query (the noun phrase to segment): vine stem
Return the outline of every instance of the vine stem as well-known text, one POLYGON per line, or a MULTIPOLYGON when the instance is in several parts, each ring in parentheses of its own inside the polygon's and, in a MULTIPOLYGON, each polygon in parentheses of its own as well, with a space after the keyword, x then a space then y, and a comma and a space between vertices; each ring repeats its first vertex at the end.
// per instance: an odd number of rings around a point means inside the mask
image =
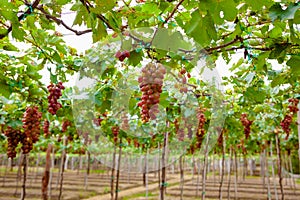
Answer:
POLYGON ((222 192, 224 179, 225 167, 225 155, 226 147, 226 143, 224 139, 223 134, 220 136, 223 137, 222 144, 222 165, 221 163, 222 167, 220 168, 222 168, 219 188, 219 200, 222 200, 222 192))
POLYGON ((282 181, 283 180, 282 175, 282 166, 281 157, 280 144, 280 140, 278 136, 278 134, 275 135, 276 142, 277 158, 277 166, 278 170, 279 182, 281 193, 281 199, 284 200, 284 193, 282 181))
POLYGON ((27 154, 23 154, 23 178, 22 189, 21 198, 19 199, 24 200, 26 196, 26 187, 27 171, 27 154))
POLYGON ((115 200, 118 200, 119 186, 120 170, 121 166, 121 162, 122 146, 122 139, 120 139, 119 149, 118 162, 117 170, 116 179, 116 185, 115 196, 115 200))
POLYGON ((111 195, 111 200, 115 199, 114 198, 114 180, 115 168, 116 152, 116 143, 114 146, 113 158, 111 172, 111 183, 110 181, 111 189, 110 193, 111 195))
MULTIPOLYGON (((164 200, 164 198, 166 187, 167 182, 166 181, 166 159, 168 144, 168 132, 165 132, 164 137, 164 142, 162 154, 162 170, 161 177, 162 175, 161 179, 160 192, 160 200, 164 200)), ((167 122, 167 127, 169 127, 169 122, 167 122)))
POLYGON ((60 186, 58 199, 60 200, 62 196, 63 184, 63 177, 65 165, 66 157, 66 150, 67 142, 67 138, 68 137, 64 136, 64 148, 62 152, 61 166, 60 181, 60 186))

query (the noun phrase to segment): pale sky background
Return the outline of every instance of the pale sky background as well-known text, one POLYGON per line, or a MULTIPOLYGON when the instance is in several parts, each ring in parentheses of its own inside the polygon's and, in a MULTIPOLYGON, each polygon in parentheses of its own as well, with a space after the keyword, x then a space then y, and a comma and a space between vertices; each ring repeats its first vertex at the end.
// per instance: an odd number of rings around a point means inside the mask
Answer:
MULTIPOLYGON (((71 46, 77 49, 79 53, 82 53, 92 47, 92 35, 93 34, 89 33, 79 36, 77 36, 72 32, 66 29, 62 26, 58 26, 57 31, 63 34, 63 39, 66 41, 67 45, 71 46)), ((227 65, 225 61, 220 57, 216 62, 216 67, 213 71, 207 70, 206 69, 204 73, 205 79, 211 80, 210 79, 212 74, 214 75, 218 74, 217 82, 222 82, 221 77, 224 76, 229 76, 232 74, 229 70, 232 64, 239 60, 243 55, 243 52, 239 52, 232 56, 232 58, 231 62, 227 65)), ((62 19, 67 25, 71 26, 75 17, 75 12, 65 11, 63 15, 62 14, 62 19)), ((75 26, 73 28, 77 30, 85 30, 85 27, 81 27, 75 26)), ((71 86, 75 83, 75 79, 73 78, 70 82, 71 86)))
MULTIPOLYGON (((72 32, 68 30, 61 25, 57 27, 57 31, 63 34, 63 38, 68 45, 76 49, 77 49, 78 53, 83 53, 87 50, 91 48, 93 44, 92 41, 92 33, 82 34, 84 35, 77 36, 72 32)), ((232 58, 229 64, 224 61, 221 56, 217 59, 216 63, 216 67, 213 71, 205 70, 202 77, 210 82, 212 76, 217 76, 217 82, 219 83, 223 82, 221 77, 228 76, 232 75, 233 73, 229 71, 229 68, 240 59, 243 55, 243 50, 241 50, 236 52, 236 54, 231 54, 232 58)), ((62 14, 61 18, 68 26, 72 26, 74 19, 76 15, 76 12, 65 9, 62 14)), ((47 84, 50 82, 49 73, 46 68, 45 70, 40 71, 43 76, 43 81, 47 84)), ((69 82, 65 85, 71 86, 75 85, 76 76, 68 76, 69 82)), ((21 49, 26 49, 26 44, 25 46, 19 43, 15 44, 21 49)), ((74 29, 79 30, 85 30, 85 27, 73 26, 74 29)), ((275 63, 277 62, 272 62, 272 65, 276 68, 280 69, 282 67, 279 65, 275 63)))

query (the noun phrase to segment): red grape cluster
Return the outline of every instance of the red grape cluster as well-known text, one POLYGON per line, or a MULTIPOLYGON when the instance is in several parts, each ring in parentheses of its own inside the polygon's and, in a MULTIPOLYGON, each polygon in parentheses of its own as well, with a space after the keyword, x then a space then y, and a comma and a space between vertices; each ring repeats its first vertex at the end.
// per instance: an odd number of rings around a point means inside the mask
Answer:
POLYGON ((9 158, 15 158, 16 156, 16 148, 19 142, 23 140, 23 136, 20 130, 13 129, 12 127, 6 127, 8 128, 4 131, 4 135, 7 137, 8 143, 7 154, 9 158))
POLYGON ((137 138, 134 138, 134 142, 133 140, 134 146, 135 148, 139 148, 140 147, 140 143, 138 142, 137 138))
POLYGON ((115 55, 116 59, 117 58, 122 62, 126 57, 129 58, 130 56, 130 52, 127 50, 126 50, 122 52, 118 51, 115 55))
POLYGON ((241 118, 240 119, 242 123, 243 127, 244 125, 244 130, 245 138, 248 139, 250 135, 251 130, 250 126, 252 125, 253 121, 251 121, 247 118, 247 114, 246 113, 242 113, 244 114, 241 114, 241 118))
POLYGON ((128 131, 130 127, 129 125, 129 121, 128 117, 125 112, 123 112, 122 117, 121 129, 125 131, 128 131))
POLYGON ((288 107, 290 111, 292 114, 296 114, 298 110, 299 110, 297 106, 298 106, 299 100, 295 98, 290 98, 288 101, 290 104, 288 107))
POLYGON ((49 127, 50 125, 49 121, 46 119, 44 121, 43 128, 44 136, 47 137, 50 135, 49 127))
POLYGON ((64 122, 63 120, 62 127, 62 132, 66 132, 67 129, 70 125, 71 127, 71 122, 69 120, 65 120, 64 122))
POLYGON ((158 112, 158 105, 160 97, 162 90, 164 76, 166 73, 166 69, 163 65, 159 63, 156 65, 152 63, 148 63, 143 69, 142 67, 142 73, 140 77, 138 77, 139 86, 142 92, 142 95, 141 100, 138 104, 139 107, 141 107, 141 114, 143 122, 148 122, 150 118, 151 119, 155 119, 158 112))
POLYGON ((284 118, 280 123, 280 125, 285 133, 287 134, 286 137, 287 140, 291 131, 290 126, 293 121, 293 115, 295 115, 299 109, 298 109, 297 105, 298 107, 299 100, 294 98, 292 98, 287 101, 291 104, 288 106, 290 113, 286 114, 284 118))
POLYGON ((223 137, 225 130, 226 129, 223 129, 220 134, 217 141, 218 143, 219 148, 220 147, 223 146, 223 139, 224 141, 223 137))
POLYGON ((110 129, 112 130, 114 142, 117 143, 119 131, 120 130, 119 126, 114 126, 110 129))
POLYGON ((292 124, 292 115, 290 114, 286 114, 284 118, 280 123, 280 125, 285 133, 289 134, 291 130, 290 127, 291 122, 292 124))
POLYGON ((103 115, 98 116, 98 117, 93 119, 94 124, 97 126, 101 126, 101 122, 107 117, 107 114, 105 113, 101 114, 103 115))
POLYGON ((22 150, 24 154, 25 154, 29 153, 32 149, 33 148, 33 144, 38 141, 40 133, 40 122, 42 117, 42 113, 38 111, 38 107, 36 106, 32 107, 27 107, 22 119, 24 132, 24 137, 22 141, 22 150))
POLYGON ((198 126, 198 130, 196 136, 197 140, 196 144, 196 148, 200 149, 201 147, 202 142, 204 138, 205 132, 204 126, 206 121, 206 120, 205 116, 203 112, 204 112, 204 109, 198 109, 197 115, 198 121, 199 119, 198 126))
POLYGON ((180 88, 180 92, 183 93, 187 93, 188 91, 188 89, 186 85, 187 83, 187 79, 191 77, 190 73, 187 72, 185 68, 182 68, 178 75, 178 76, 181 80, 182 86, 180 88))
POLYGON ((190 154, 193 154, 196 149, 200 149, 205 135, 205 129, 204 127, 206 122, 206 118, 204 114, 204 111, 207 109, 203 109, 199 108, 197 111, 198 124, 196 136, 196 142, 191 144, 188 150, 189 155, 190 154))
POLYGON ((59 82, 59 83, 55 85, 52 83, 48 86, 47 87, 50 94, 49 93, 48 100, 49 105, 48 110, 50 114, 55 115, 58 109, 59 109, 63 106, 58 102, 58 100, 62 95, 61 89, 62 91, 65 87, 62 84, 62 82, 59 82))

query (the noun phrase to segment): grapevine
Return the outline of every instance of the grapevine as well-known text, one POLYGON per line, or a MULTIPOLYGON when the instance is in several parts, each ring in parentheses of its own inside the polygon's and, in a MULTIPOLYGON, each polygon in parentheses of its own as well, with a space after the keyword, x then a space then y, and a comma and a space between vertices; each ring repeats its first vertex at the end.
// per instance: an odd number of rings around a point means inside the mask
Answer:
POLYGON ((16 156, 16 148, 19 142, 22 141, 22 136, 23 136, 20 130, 14 129, 11 127, 6 127, 8 128, 4 131, 4 135, 7 137, 8 143, 7 154, 9 158, 15 158, 16 156))
POLYGON ((298 108, 297 106, 299 102, 299 100, 294 98, 292 98, 287 101, 290 103, 288 107, 289 109, 289 113, 286 114, 284 118, 280 123, 280 127, 281 126, 283 131, 287 134, 286 137, 287 140, 291 131, 290 125, 292 124, 293 120, 293 115, 295 115, 299 109, 298 108))
POLYGON ((162 94, 162 90, 164 75, 166 74, 166 70, 164 66, 163 65, 158 63, 157 65, 156 65, 152 63, 148 63, 142 70, 142 75, 138 78, 139 86, 142 92, 142 95, 141 100, 138 104, 138 106, 142 108, 141 109, 140 113, 142 117, 143 122, 147 122, 151 119, 156 119, 156 115, 158 112, 158 104, 160 100, 159 101, 161 92, 162 94))
POLYGON ((62 84, 62 82, 59 82, 59 83, 55 85, 52 83, 48 86, 47 87, 49 92, 48 101, 49 104, 48 109, 49 113, 52 113, 50 114, 55 115, 58 109, 59 109, 63 106, 58 102, 58 100, 62 95, 61 89, 62 91, 65 87, 62 84))
POLYGON ((50 125, 49 121, 46 119, 44 121, 43 128, 44 136, 47 137, 50 135, 49 127, 50 125))
POLYGON ((111 128, 113 135, 113 139, 115 143, 117 143, 119 131, 120 130, 119 126, 114 126, 111 128))
POLYGON ((71 127, 71 122, 69 120, 65 120, 64 122, 63 120, 62 128, 62 132, 66 132, 67 129, 70 125, 71 127))
POLYGON ((247 114, 245 113, 244 112, 241 116, 240 120, 241 120, 243 127, 244 125, 244 130, 245 138, 248 139, 250 135, 251 130, 250 126, 252 125, 253 121, 251 121, 247 118, 247 114))
POLYGON ((205 135, 205 129, 204 127, 206 122, 206 118, 204 114, 205 109, 198 108, 200 109, 197 110, 198 126, 196 136, 196 142, 191 144, 188 150, 188 153, 193 154, 196 149, 200 149, 205 135))
POLYGON ((34 106, 36 107, 28 107, 23 115, 22 122, 23 122, 24 136, 22 139, 22 150, 24 154, 25 154, 29 153, 32 149, 33 148, 33 144, 38 141, 40 133, 40 123, 42 115, 42 113, 38 111, 38 107, 34 106))

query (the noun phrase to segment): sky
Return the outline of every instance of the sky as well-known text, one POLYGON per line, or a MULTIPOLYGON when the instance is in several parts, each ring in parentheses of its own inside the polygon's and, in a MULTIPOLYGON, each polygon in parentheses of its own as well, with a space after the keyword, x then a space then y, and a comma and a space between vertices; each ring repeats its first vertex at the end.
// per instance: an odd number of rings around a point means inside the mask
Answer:
MULTIPOLYGON (((91 48, 93 44, 92 41, 92 35, 93 34, 89 33, 83 35, 77 36, 72 32, 66 29, 62 26, 57 26, 57 31, 63 34, 63 38, 69 46, 73 47, 77 49, 79 53, 83 53, 87 50, 91 48)), ((221 83, 222 82, 222 78, 221 77, 225 76, 229 76, 232 74, 229 70, 229 69, 232 64, 236 62, 243 56, 243 52, 238 52, 237 54, 232 56, 232 60, 228 65, 220 56, 219 58, 216 62, 216 67, 213 71, 206 69, 204 72, 204 79, 208 81, 212 81, 212 77, 216 76, 217 82, 221 83)), ((63 12, 62 16, 62 20, 67 24, 70 26, 72 26, 76 13, 71 11, 71 12, 67 10, 67 11, 63 12)), ((74 29, 79 30, 85 30, 85 27, 80 27, 76 25, 77 26, 73 26, 74 29)), ((75 78, 74 80, 70 80, 70 85, 74 84, 75 82, 75 78)))
MULTIPOLYGON (((219 88, 221 87, 222 77, 232 75, 232 72, 229 71, 229 68, 243 56, 243 52, 241 50, 235 54, 233 54, 230 63, 227 65, 220 55, 215 64, 217 66, 213 70, 205 69, 202 75, 202 78, 207 81, 217 80, 216 81, 219 88)), ((78 36, 61 25, 57 26, 57 31, 63 35, 63 39, 67 45, 77 49, 78 53, 83 53, 88 49, 92 48, 93 44, 92 39, 92 33, 89 33, 78 36)), ((61 19, 69 26, 77 30, 84 30, 87 28, 83 26, 72 26, 74 19, 77 13, 66 8, 62 13, 61 19)), ((42 81, 46 83, 46 84, 50 83, 50 76, 48 71, 45 69, 40 72, 43 76, 42 81)), ((65 84, 68 86, 74 86, 76 83, 76 76, 68 76, 69 82, 65 84)), ((21 49, 26 49, 28 48, 25 44, 13 42, 21 49)))

